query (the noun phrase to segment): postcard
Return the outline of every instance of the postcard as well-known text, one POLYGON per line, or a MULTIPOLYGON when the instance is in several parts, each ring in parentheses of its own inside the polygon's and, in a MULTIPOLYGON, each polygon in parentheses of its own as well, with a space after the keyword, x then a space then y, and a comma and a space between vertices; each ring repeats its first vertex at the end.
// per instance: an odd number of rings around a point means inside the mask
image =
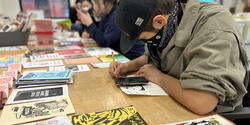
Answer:
POLYGON ((79 115, 71 116, 68 117, 69 119, 73 124, 74 125, 117 125, 115 124, 120 125, 147 125, 147 124, 141 116, 136 110, 134 106, 126 106, 128 107, 119 108, 106 111, 89 113, 79 115))
POLYGON ((8 64, 21 63, 25 63, 27 60, 27 58, 17 57, 2 57, 4 58, 0 58, 0 68, 3 68, 8 67, 8 64))
POLYGON ((25 103, 26 102, 38 101, 41 100, 54 98, 62 96, 68 96, 68 89, 67 85, 56 85, 58 86, 42 87, 35 88, 19 89, 13 89, 12 93, 11 94, 6 103, 7 104, 25 103))
POLYGON ((56 51, 56 53, 58 53, 60 55, 65 55, 72 54, 76 54, 87 53, 83 50, 64 50, 60 51, 56 51))
POLYGON ((82 65, 75 65, 61 66, 53 67, 49 67, 49 71, 58 71, 69 70, 73 70, 73 72, 81 72, 90 71, 90 67, 89 69, 88 65, 84 64, 82 65))
POLYGON ((57 53, 53 53, 49 54, 39 55, 30 56, 30 59, 32 62, 37 61, 54 60, 61 59, 63 58, 57 53))
POLYGON ((67 70, 63 71, 57 71, 41 72, 30 72, 29 74, 25 75, 20 78, 19 77, 19 81, 23 81, 28 80, 26 81, 35 80, 61 80, 66 79, 66 80, 71 78, 73 74, 73 71, 71 70, 67 70))
POLYGON ((112 55, 112 51, 114 54, 119 54, 119 53, 115 51, 110 48, 100 47, 93 47, 91 48, 85 48, 84 50, 92 56, 97 56, 98 57, 100 55, 112 55))
MULTIPOLYGON (((115 54, 114 57, 115 57, 115 61, 118 62, 127 62, 130 60, 124 56, 120 54, 115 54)), ((113 60, 112 55, 99 55, 99 59, 103 62, 112 62, 113 60)))
POLYGON ((63 47, 54 47, 54 50, 57 51, 70 50, 81 50, 81 47, 77 46, 67 46, 63 47))
POLYGON ((11 76, 0 76, 0 84, 6 84, 7 83, 8 84, 8 88, 12 88, 13 86, 13 77, 11 76))
POLYGON ((158 85, 154 83, 150 82, 148 84, 135 86, 120 86, 120 89, 125 93, 131 95, 143 95, 158 96, 165 96, 169 95, 158 85))
POLYGON ((218 115, 214 115, 206 117, 193 120, 185 121, 176 123, 166 124, 161 124, 164 125, 233 125, 233 124, 227 121, 220 116, 218 115))
POLYGON ((69 120, 66 115, 59 115, 61 116, 54 117, 54 118, 39 122, 25 124, 22 125, 73 125, 69 120))
POLYGON ((18 71, 19 73, 22 72, 23 64, 19 63, 15 64, 8 64, 8 71, 18 71))
POLYGON ((91 63, 91 65, 95 68, 109 68, 110 64, 110 62, 101 62, 99 63, 91 63))
POLYGON ((66 59, 64 60, 66 65, 83 64, 92 63, 96 62, 100 62, 100 60, 98 58, 94 57, 87 57, 89 58, 85 58, 71 59, 66 59))
POLYGON ((8 76, 13 77, 14 80, 17 80, 18 75, 18 71, 4 71, 3 74, 3 76, 8 76))
POLYGON ((49 61, 35 62, 31 62, 25 63, 23 64, 24 68, 31 68, 44 67, 55 66, 59 66, 64 65, 62 60, 56 60, 54 61, 49 61))
POLYGON ((68 96, 63 96, 65 97, 60 97, 52 99, 45 100, 33 102, 19 104, 11 105, 5 105, 5 106, 2 112, 1 119, 2 119, 1 123, 4 124, 19 124, 33 121, 40 120, 66 114, 71 114, 75 112, 74 108, 68 96))

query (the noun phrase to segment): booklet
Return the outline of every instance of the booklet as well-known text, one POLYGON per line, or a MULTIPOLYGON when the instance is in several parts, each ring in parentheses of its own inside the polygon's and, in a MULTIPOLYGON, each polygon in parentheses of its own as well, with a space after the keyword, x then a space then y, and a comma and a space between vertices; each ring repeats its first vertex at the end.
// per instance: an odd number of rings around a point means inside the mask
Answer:
POLYGON ((62 60, 56 60, 54 61, 49 61, 35 62, 31 62, 25 63, 23 64, 24 68, 31 68, 44 67, 55 66, 59 66, 64 65, 62 60))
POLYGON ((220 116, 218 115, 214 115, 206 117, 193 120, 186 121, 175 123, 167 124, 163 124, 166 125, 233 125, 233 124, 229 122, 220 116))
POLYGON ((19 78, 19 81, 23 81, 38 80, 66 80, 71 78, 73 74, 73 71, 71 70, 67 70, 63 71, 57 71, 41 72, 30 72, 29 74, 22 76, 24 77, 19 78))
POLYGON ((85 58, 90 57, 92 56, 87 53, 81 53, 79 54, 72 54, 64 55, 60 55, 64 58, 62 59, 70 59, 81 58, 85 58))
POLYGON ((68 96, 64 96, 62 97, 61 97, 45 100, 33 102, 19 104, 11 105, 5 105, 5 106, 2 112, 1 119, 1 124, 19 124, 33 121, 40 120, 66 114, 71 114, 75 112, 74 108, 68 96))
POLYGON ((21 63, 25 63, 27 60, 27 58, 17 57, 2 57, 4 58, 0 58, 0 68, 3 68, 8 67, 8 64, 21 63))
POLYGON ((7 104, 25 103, 26 102, 38 101, 41 100, 54 98, 62 96, 68 96, 68 89, 67 85, 57 85, 59 86, 42 87, 35 88, 19 89, 14 89, 11 94, 6 103, 7 104))
POLYGON ((54 50, 57 51, 70 50, 81 50, 81 47, 77 46, 67 46, 63 47, 54 47, 54 50))
POLYGON ((87 57, 89 58, 85 58, 71 59, 66 59, 64 60, 66 65, 83 64, 92 63, 96 62, 100 62, 100 60, 98 58, 94 57, 87 57))
POLYGON ((22 124, 25 125, 73 125, 69 120, 66 115, 62 115, 60 116, 54 117, 54 118, 39 122, 30 123, 26 124, 22 124))
POLYGON ((84 50, 92 56, 97 56, 98 57, 100 55, 112 55, 112 51, 114 54, 119 54, 119 53, 115 51, 110 48, 100 47, 93 47, 91 48, 85 48, 84 50))
POLYGON ((147 125, 147 124, 136 110, 134 106, 128 106, 126 107, 114 109, 107 111, 98 112, 82 114, 80 115, 70 116, 68 117, 70 121, 71 121, 73 125, 93 125, 91 124, 98 125, 115 125, 113 124, 122 125, 147 125))
MULTIPOLYGON (((124 56, 120 54, 115 54, 114 57, 116 62, 127 62, 130 60, 124 56)), ((103 62, 112 62, 113 60, 112 55, 99 55, 99 59, 103 62)))
POLYGON ((32 62, 37 61, 54 60, 61 59, 63 58, 57 53, 54 53, 50 54, 38 55, 30 56, 30 59, 32 62))
POLYGON ((61 66, 53 67, 49 67, 49 71, 59 71, 68 70, 72 70, 74 72, 81 72, 90 71, 90 67, 89 69, 88 65, 84 64, 82 65, 75 65, 61 66))
POLYGON ((56 53, 60 54, 58 55, 63 55, 74 54, 78 54, 87 53, 83 50, 64 50, 60 51, 56 51, 56 53))

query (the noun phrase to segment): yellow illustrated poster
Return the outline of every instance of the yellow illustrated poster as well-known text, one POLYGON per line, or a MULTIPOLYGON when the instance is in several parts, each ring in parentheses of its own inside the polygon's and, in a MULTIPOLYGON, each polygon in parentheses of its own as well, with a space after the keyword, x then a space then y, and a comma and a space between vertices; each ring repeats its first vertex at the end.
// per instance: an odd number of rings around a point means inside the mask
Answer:
POLYGON ((73 125, 103 125, 101 124, 110 125, 147 125, 147 124, 136 110, 134 106, 129 106, 127 107, 114 109, 112 110, 100 112, 90 113, 80 115, 70 116, 69 115, 69 120, 71 121, 73 125))
POLYGON ((60 97, 52 99, 40 101, 11 105, 6 105, 3 110, 1 117, 1 124, 6 125, 14 124, 18 124, 28 122, 45 119, 48 118, 66 114, 70 114, 75 112, 74 108, 68 96, 63 96, 65 97, 60 97))

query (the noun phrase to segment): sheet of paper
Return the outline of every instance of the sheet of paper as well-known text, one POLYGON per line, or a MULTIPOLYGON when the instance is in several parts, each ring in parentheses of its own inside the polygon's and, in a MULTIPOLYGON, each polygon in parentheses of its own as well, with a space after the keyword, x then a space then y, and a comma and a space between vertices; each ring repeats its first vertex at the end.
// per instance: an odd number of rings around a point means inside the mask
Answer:
POLYGON ((63 115, 55 117, 54 118, 46 120, 46 121, 37 122, 25 124, 22 125, 73 125, 69 120, 66 115, 63 115))
POLYGON ((23 50, 27 50, 27 47, 25 46, 9 46, 5 47, 0 47, 0 51, 14 51, 23 50))
POLYGON ((55 98, 63 96, 68 96, 68 89, 67 85, 57 85, 59 86, 42 87, 35 88, 19 89, 13 89, 12 93, 11 94, 6 103, 7 104, 11 104, 22 103, 36 101, 47 99, 55 98))
POLYGON ((57 53, 54 53, 50 54, 38 55, 30 56, 30 60, 33 62, 38 61, 53 60, 62 59, 62 57, 57 53))
POLYGON ((118 54, 119 53, 115 51, 110 48, 98 47, 93 47, 91 48, 85 48, 84 50, 92 56, 97 56, 98 57, 100 55, 112 55, 112 51, 114 54, 118 54))
POLYGON ((167 96, 168 94, 158 85, 151 82, 149 82, 149 83, 145 85, 133 86, 120 86, 120 89, 125 93, 131 95, 144 95, 159 96, 167 96))
POLYGON ((69 70, 73 70, 73 72, 81 72, 90 71, 90 67, 89 69, 88 65, 84 64, 82 65, 75 65, 61 66, 53 67, 49 67, 49 71, 56 71, 69 70))
POLYGON ((49 61, 35 62, 31 62, 25 63, 23 64, 24 68, 31 68, 44 67, 55 66, 59 66, 64 65, 62 60, 56 60, 54 61, 49 61))
POLYGON ((91 65, 95 68, 109 68, 110 64, 110 62, 102 62, 100 63, 91 63, 91 65))
POLYGON ((161 124, 164 125, 234 125, 224 119, 221 116, 217 115, 213 115, 211 116, 210 116, 198 119, 186 121, 176 123, 166 124, 161 124))
POLYGON ((45 100, 33 102, 19 104, 11 105, 5 105, 5 106, 2 112, 1 119, 1 124, 19 124, 33 121, 40 120, 57 116, 67 114, 71 114, 75 112, 74 108, 68 96, 64 97, 60 97, 52 99, 45 100))
POLYGON ((87 53, 83 50, 64 50, 60 51, 56 51, 56 53, 58 53, 60 55, 65 55, 72 54, 76 54, 87 53))
POLYGON ((83 58, 91 57, 92 56, 87 53, 81 53, 79 54, 72 54, 64 55, 60 55, 64 58, 62 59, 70 59, 83 58))
POLYGON ((66 65, 83 64, 84 64, 96 62, 100 62, 100 60, 98 58, 94 57, 87 57, 89 58, 85 58, 71 59, 66 59, 64 60, 66 65))

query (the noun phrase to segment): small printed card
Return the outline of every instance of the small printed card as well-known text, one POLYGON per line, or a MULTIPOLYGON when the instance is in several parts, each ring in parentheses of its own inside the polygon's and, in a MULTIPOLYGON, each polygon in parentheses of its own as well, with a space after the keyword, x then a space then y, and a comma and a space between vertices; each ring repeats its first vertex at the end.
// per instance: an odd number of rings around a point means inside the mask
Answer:
POLYGON ((61 51, 56 51, 56 53, 58 53, 60 55, 65 55, 72 54, 76 54, 87 53, 83 50, 65 50, 61 51))
POLYGON ((56 71, 69 70, 73 70, 73 72, 81 72, 90 71, 90 68, 85 64, 81 65, 75 65, 61 66, 53 67, 49 67, 49 71, 56 71))
POLYGON ((110 62, 101 62, 99 63, 91 63, 91 65, 95 68, 109 68, 110 64, 110 62))
POLYGON ((13 77, 14 80, 17 80, 18 75, 18 71, 4 71, 3 74, 3 76, 8 76, 13 77))
POLYGON ((70 50, 80 50, 82 48, 78 46, 66 46, 64 47, 54 47, 54 50, 57 51, 70 50))
POLYGON ((112 55, 112 53, 117 54, 118 54, 118 53, 110 48, 98 47, 95 47, 91 48, 85 48, 84 50, 92 56, 97 56, 98 57, 100 55, 112 55))
POLYGON ((53 61, 49 61, 35 62, 30 62, 22 64, 24 65, 24 68, 31 68, 44 67, 55 66, 59 66, 64 65, 62 60, 57 60, 53 61))
POLYGON ((20 63, 16 63, 18 64, 8 64, 8 71, 18 71, 19 73, 22 72, 23 65, 20 63))

